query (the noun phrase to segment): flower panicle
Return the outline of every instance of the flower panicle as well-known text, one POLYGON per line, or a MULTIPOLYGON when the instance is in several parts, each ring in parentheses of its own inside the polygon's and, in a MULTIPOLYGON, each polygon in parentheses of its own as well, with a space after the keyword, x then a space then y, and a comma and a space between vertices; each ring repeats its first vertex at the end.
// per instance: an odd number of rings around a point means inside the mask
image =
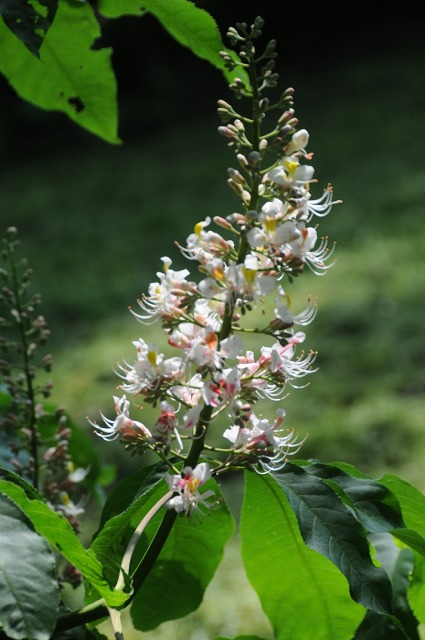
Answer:
POLYGON ((175 242, 180 254, 193 268, 173 269, 170 257, 162 257, 163 268, 138 301, 139 310, 129 310, 143 324, 161 325, 166 345, 162 351, 142 337, 134 341, 136 358, 121 361, 116 368, 123 396, 114 396, 116 418, 110 419, 101 414, 103 425, 91 422, 96 434, 107 441, 118 440, 134 453, 143 453, 148 447, 166 459, 172 454, 182 465, 181 475, 175 475, 175 463, 168 462, 174 471, 165 477, 173 494, 167 507, 189 516, 210 511, 212 492, 198 491, 211 475, 245 465, 263 474, 281 469, 289 456, 297 454, 306 439, 282 427, 285 412, 281 405, 287 395, 287 387, 303 388, 305 378, 316 372, 317 352, 299 347, 307 339, 303 329, 316 318, 318 304, 311 295, 302 310, 295 309, 289 291, 295 279, 307 270, 322 277, 333 264, 334 245, 318 233, 318 224, 337 205, 330 183, 317 198, 313 194, 316 182, 308 130, 298 127, 291 87, 282 92, 277 102, 264 95, 276 86, 274 41, 259 54, 253 41, 261 35, 262 19, 257 19, 249 26, 243 23, 230 30, 230 37, 240 56, 224 53, 225 65, 239 72, 231 86, 238 100, 249 98, 252 112, 246 114, 223 99, 218 102, 219 133, 225 137, 236 156, 237 168, 229 167, 226 180, 239 201, 238 210, 226 215, 206 216, 195 224, 185 243, 175 242), (129 416, 131 396, 157 410, 149 426, 129 416), (280 402, 274 421, 261 417, 254 409, 258 400, 280 402), (215 452, 217 459, 199 463, 201 454, 215 452), (216 445, 219 436, 229 444, 224 448, 216 445), (256 339, 253 349, 245 343, 253 335, 256 339), (270 126, 270 116, 277 110, 278 114, 270 126), (217 432, 224 419, 224 430, 217 432), (265 338, 259 347, 257 338, 265 338))

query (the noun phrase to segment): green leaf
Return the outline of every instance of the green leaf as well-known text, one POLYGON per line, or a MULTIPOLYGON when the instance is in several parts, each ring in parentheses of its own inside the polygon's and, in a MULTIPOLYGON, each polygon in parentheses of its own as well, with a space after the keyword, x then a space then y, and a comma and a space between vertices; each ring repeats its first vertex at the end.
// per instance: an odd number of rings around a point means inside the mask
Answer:
POLYGON ((410 604, 416 617, 425 625, 425 505, 425 497, 419 490, 406 481, 393 474, 387 474, 378 481, 395 493, 400 503, 404 520, 408 529, 394 530, 392 534, 419 554, 415 559, 415 564, 408 595, 410 604))
MULTIPOLYGON (((106 575, 111 584, 115 583, 118 577, 120 564, 127 545, 135 529, 143 517, 158 500, 167 492, 168 488, 164 480, 164 472, 169 467, 161 463, 145 468, 132 474, 117 485, 106 502, 101 516, 100 529, 96 534, 90 548, 102 563, 106 575)), ((160 515, 158 514, 149 524, 144 533, 140 545, 146 538, 148 530, 155 528, 160 515)), ((89 600, 93 599, 89 595, 89 600)))
POLYGON ((310 640, 314 636, 314 640, 351 640, 364 614, 364 610, 350 598, 347 582, 338 569, 326 558, 305 546, 299 531, 297 521, 285 495, 280 489, 275 480, 269 476, 245 472, 245 491, 240 528, 243 561, 249 578, 261 601, 262 605, 274 628, 277 640, 310 640))
POLYGON ((121 520, 129 520, 130 513, 127 511, 135 502, 148 494, 164 477, 166 472, 169 468, 167 464, 161 462, 140 469, 123 479, 119 484, 115 486, 104 505, 100 519, 99 530, 101 530, 106 523, 111 524, 111 519, 121 515, 121 520))
POLYGON ((271 477, 285 493, 298 521, 302 537, 306 545, 332 561, 348 580, 352 597, 363 606, 380 614, 391 614, 391 585, 385 572, 373 564, 370 557, 369 548, 364 529, 330 487, 319 478, 308 474, 301 468, 288 463, 281 472, 272 474, 271 477))
MULTIPOLYGON (((238 636, 231 640, 264 640, 264 639, 258 636, 250 635, 245 635, 241 636, 238 636)), ((221 636, 215 639, 216 640, 230 640, 229 638, 223 637, 221 636)))
POLYGON ((128 599, 128 595, 120 591, 114 591, 104 577, 102 565, 92 550, 85 549, 69 523, 62 515, 51 510, 43 500, 29 499, 23 488, 11 482, 0 480, 0 492, 12 499, 31 521, 37 533, 42 536, 72 564, 78 569, 89 582, 93 584, 99 593, 110 606, 120 606, 128 599))
POLYGON ((393 608, 394 612, 402 626, 397 628, 390 619, 387 619, 385 628, 382 636, 382 640, 386 640, 386 638, 403 638, 407 636, 412 640, 419 640, 417 627, 418 623, 410 608, 407 596, 410 580, 414 565, 414 553, 409 549, 401 549, 396 545, 392 536, 388 533, 380 533, 371 536, 371 541, 376 551, 377 558, 389 576, 390 578, 393 590, 393 608), (402 632, 406 631, 406 635, 402 632))
POLYGON ((111 49, 96 50, 92 48, 93 43, 101 34, 98 22, 89 3, 71 2, 64 1, 59 3, 56 17, 41 46, 39 60, 26 50, 5 25, 0 24, 0 69, 20 97, 41 108, 62 111, 77 124, 105 140, 114 143, 120 142, 117 136, 117 116, 116 83, 110 60, 111 49))
POLYGON ((223 60, 219 52, 225 50, 237 60, 237 55, 224 46, 216 23, 211 15, 188 0, 100 0, 99 9, 101 14, 109 18, 114 18, 124 15, 141 15, 146 10, 156 17, 162 25, 179 43, 188 48, 197 56, 206 60, 223 72, 224 76, 230 81, 237 75, 249 85, 249 79, 243 68, 238 68, 237 72, 230 72, 225 68, 223 60))
POLYGON ((415 531, 410 529, 395 529, 390 532, 392 535, 416 552, 425 557, 425 539, 419 534, 415 531))
POLYGON ((40 47, 46 34, 52 23, 56 13, 58 4, 58 0, 0 0, 0 12, 7 27, 21 40, 31 53, 38 57, 40 47))
MULTIPOLYGON (((142 631, 147 631, 155 628, 163 622, 182 617, 193 611, 201 604, 204 593, 222 559, 224 547, 234 531, 234 521, 226 505, 223 500, 220 505, 203 517, 201 521, 190 520, 185 516, 177 518, 164 546, 155 564, 134 599, 131 609, 131 614, 134 627, 142 631)), ((212 489, 218 498, 220 495, 220 489, 213 479, 205 483, 205 491, 212 489)))
POLYGON ((425 538, 425 496, 416 488, 404 480, 395 475, 388 474, 380 478, 379 483, 389 488, 397 497, 401 507, 404 522, 407 528, 414 530, 423 537, 425 538))
POLYGON ((16 640, 24 639, 31 640, 48 640, 55 628, 59 605, 59 590, 55 575, 55 562, 50 549, 43 538, 33 531, 27 519, 13 502, 4 495, 0 495, 0 626, 9 638, 16 640))
POLYGON ((422 555, 415 558, 415 565, 411 580, 408 597, 410 605, 414 613, 420 622, 425 625, 425 559, 422 555))
POLYGON ((366 477, 359 477, 350 473, 355 468, 345 471, 331 464, 314 462, 303 466, 304 471, 321 478, 332 488, 336 491, 343 501, 354 510, 357 518, 367 532, 373 533, 386 532, 396 528, 400 528, 404 526, 399 504, 396 497, 389 489, 378 482, 366 477))

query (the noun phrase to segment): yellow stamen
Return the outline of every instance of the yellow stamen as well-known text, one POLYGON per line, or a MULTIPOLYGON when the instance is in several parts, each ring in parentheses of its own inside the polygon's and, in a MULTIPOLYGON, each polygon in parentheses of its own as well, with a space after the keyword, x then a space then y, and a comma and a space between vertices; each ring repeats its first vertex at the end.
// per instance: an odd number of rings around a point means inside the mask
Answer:
POLYGON ((246 281, 250 284, 254 283, 256 275, 256 270, 245 268, 247 267, 243 266, 242 271, 246 281))
POLYGON ((204 222, 200 222, 196 224, 194 228, 194 231, 197 236, 200 237, 202 231, 204 226, 204 222))
POLYGON ((151 351, 149 351, 147 355, 147 358, 151 366, 156 366, 157 362, 157 352, 151 351))

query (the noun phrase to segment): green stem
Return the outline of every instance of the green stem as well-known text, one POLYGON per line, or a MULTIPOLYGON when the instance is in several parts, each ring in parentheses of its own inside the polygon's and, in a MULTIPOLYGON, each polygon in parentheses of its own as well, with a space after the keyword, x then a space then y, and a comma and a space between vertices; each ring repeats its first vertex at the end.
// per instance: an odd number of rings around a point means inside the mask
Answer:
POLYGON ((38 441, 37 427, 35 409, 35 393, 33 385, 29 355, 29 346, 25 330, 23 308, 21 302, 19 280, 15 263, 12 257, 12 252, 9 247, 9 259, 11 267, 13 285, 14 289, 20 339, 23 351, 23 367, 25 375, 26 389, 26 394, 28 402, 28 427, 31 435, 30 440, 30 454, 32 458, 34 467, 32 480, 35 488, 38 489, 39 479, 38 441))

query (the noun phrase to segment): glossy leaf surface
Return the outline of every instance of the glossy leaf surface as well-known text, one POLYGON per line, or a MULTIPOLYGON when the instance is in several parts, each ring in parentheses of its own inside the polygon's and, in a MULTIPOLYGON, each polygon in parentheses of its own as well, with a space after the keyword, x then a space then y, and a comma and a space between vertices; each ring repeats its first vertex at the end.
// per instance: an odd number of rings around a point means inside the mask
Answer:
POLYGON ((245 477, 245 492, 241 522, 242 554, 248 577, 259 596, 263 607, 274 628, 277 640, 311 640, 313 628, 315 640, 351 640, 364 614, 364 609, 350 598, 347 581, 336 567, 327 559, 306 546, 301 536, 296 518, 285 494, 271 477, 246 472, 245 477))
POLYGON ((120 591, 114 591, 104 578, 102 565, 91 550, 84 547, 67 520, 58 513, 52 511, 44 501, 36 499, 29 499, 22 487, 2 479, 0 483, 0 492, 12 499, 29 519, 37 533, 42 536, 70 562, 95 586, 97 590, 111 606, 119 606, 127 600, 128 595, 120 591))
POLYGON ((61 111, 82 127, 108 141, 114 143, 120 142, 117 135, 117 116, 116 83, 110 60, 111 49, 93 49, 92 45, 101 34, 99 25, 89 3, 69 2, 59 2, 55 19, 44 39, 40 51, 40 60, 30 53, 5 25, 0 24, 0 69, 20 97, 41 108, 61 111))
MULTIPOLYGON (((160 623, 182 617, 198 608, 202 601, 204 593, 223 557, 224 548, 234 531, 234 521, 223 500, 221 504, 203 516, 195 513, 191 519, 185 516, 178 517, 164 546, 156 562, 133 601, 131 612, 134 626, 141 631, 147 631, 156 628, 160 623)), ((205 483, 205 491, 212 489, 215 493, 216 497, 220 498, 220 489, 213 479, 205 483)))
POLYGON ((51 551, 45 540, 35 532, 21 510, 5 495, 0 494, 0 626, 11 639, 18 640, 24 639, 33 640, 48 640, 53 632, 57 620, 59 601, 59 590, 55 575, 55 562, 51 551))

